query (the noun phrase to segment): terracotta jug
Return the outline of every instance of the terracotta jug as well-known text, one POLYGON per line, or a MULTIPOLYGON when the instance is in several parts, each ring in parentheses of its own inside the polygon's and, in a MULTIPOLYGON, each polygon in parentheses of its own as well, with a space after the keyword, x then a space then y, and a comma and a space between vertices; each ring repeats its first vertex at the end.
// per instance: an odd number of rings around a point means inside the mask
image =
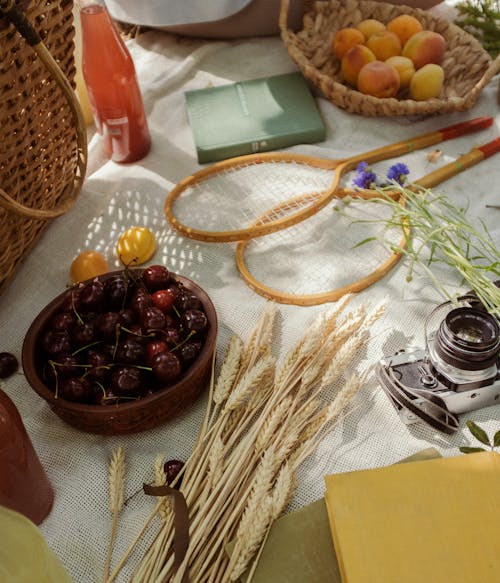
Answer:
POLYGON ((54 496, 53 489, 34 449, 17 408, 7 394, 0 390, 0 505, 7 507, 24 515, 36 524, 40 524, 49 513, 52 507, 54 496))

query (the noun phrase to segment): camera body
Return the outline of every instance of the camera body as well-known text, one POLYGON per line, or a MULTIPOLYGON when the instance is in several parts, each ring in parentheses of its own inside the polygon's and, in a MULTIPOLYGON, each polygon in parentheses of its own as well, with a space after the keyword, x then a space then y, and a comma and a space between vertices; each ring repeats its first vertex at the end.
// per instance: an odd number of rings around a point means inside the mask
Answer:
MULTIPOLYGON (((411 424, 422 420, 441 431, 452 434, 459 426, 457 415, 500 403, 500 328, 497 320, 474 301, 461 307, 451 309, 441 321, 438 327, 426 335, 426 349, 409 347, 381 360, 376 369, 381 386, 388 396, 405 424, 411 424)), ((435 311, 447 306, 448 302, 437 307, 435 311)))

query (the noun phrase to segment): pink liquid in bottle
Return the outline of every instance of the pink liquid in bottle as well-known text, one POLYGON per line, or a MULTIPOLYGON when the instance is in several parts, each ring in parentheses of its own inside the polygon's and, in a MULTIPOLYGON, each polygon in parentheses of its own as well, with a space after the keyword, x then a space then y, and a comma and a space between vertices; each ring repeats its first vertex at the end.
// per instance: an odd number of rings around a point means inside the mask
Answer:
POLYGON ((103 136, 105 150, 114 162, 130 163, 141 159, 150 151, 151 141, 142 99, 132 58, 120 34, 116 28, 105 7, 96 2, 82 7, 80 11, 82 34, 82 68, 98 132, 103 136))

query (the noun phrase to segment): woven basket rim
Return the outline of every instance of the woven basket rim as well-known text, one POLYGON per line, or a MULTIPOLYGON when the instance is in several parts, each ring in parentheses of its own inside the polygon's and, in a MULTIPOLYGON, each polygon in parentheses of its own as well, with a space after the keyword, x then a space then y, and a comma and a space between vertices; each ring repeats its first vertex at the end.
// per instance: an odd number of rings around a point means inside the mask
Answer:
MULTIPOLYGON (((479 41, 455 24, 431 13, 417 8, 369 0, 317 0, 308 4, 304 15, 303 28, 295 32, 289 29, 287 23, 289 0, 281 0, 280 29, 282 39, 290 55, 305 76, 334 104, 353 113, 371 116, 416 115, 462 111, 473 107, 482 90, 500 70, 500 56, 493 61, 479 41), (311 39, 311 30, 306 28, 312 21, 315 34, 327 36, 322 27, 322 13, 327 12, 330 16, 335 10, 341 14, 359 13, 362 18, 371 18, 374 12, 378 14, 385 11, 393 17, 399 14, 411 14, 424 21, 432 23, 439 31, 446 31, 446 37, 460 39, 461 49, 468 46, 478 58, 474 61, 481 64, 482 70, 478 72, 476 67, 476 77, 465 78, 471 86, 465 95, 458 95, 442 98, 436 98, 425 101, 417 101, 407 98, 378 98, 364 94, 342 83, 340 78, 325 73, 304 51, 303 47, 311 39)), ((349 21, 339 19, 338 24, 328 30, 329 38, 339 29, 349 25, 349 21)), ((321 47, 313 57, 320 53, 324 59, 326 49, 321 47)), ((307 49, 313 50, 312 45, 306 45, 307 49)), ((331 60, 336 58, 330 54, 331 60)), ((454 87, 448 84, 448 89, 454 87)))

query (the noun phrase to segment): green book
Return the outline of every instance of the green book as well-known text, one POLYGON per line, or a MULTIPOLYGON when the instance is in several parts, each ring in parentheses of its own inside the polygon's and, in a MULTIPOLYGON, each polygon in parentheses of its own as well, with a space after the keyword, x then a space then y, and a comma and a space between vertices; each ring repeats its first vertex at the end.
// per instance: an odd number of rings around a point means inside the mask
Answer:
POLYGON ((325 140, 325 126, 314 98, 304 77, 298 72, 285 74, 185 92, 188 119, 192 130, 199 163, 206 163, 242 155, 279 149, 302 143, 312 143, 325 140))

